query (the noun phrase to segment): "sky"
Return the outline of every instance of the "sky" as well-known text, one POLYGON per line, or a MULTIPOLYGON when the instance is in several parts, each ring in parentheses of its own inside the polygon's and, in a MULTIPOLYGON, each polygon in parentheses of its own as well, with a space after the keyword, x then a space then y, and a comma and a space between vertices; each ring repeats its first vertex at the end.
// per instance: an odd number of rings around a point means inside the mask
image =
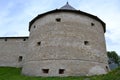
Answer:
POLYGON ((29 22, 35 17, 39 14, 46 13, 44 12, 50 11, 55 9, 59 9, 61 7, 66 4, 67 1, 69 2, 69 4, 78 10, 80 10, 94 15, 98 17, 106 23, 106 31, 105 35, 107 51, 116 51, 120 56, 120 0, 4 0, 0 0, 0 33, 0 37, 12 37, 25 36, 29 36, 28 25, 29 27, 29 22))

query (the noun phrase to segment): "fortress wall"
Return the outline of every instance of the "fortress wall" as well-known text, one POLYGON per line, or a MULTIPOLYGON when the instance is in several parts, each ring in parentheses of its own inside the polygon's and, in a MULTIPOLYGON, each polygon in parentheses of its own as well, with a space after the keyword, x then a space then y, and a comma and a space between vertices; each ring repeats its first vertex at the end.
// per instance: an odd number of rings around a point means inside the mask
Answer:
POLYGON ((59 13, 55 13, 47 15, 37 20, 36 21, 32 26, 30 32, 30 37, 29 41, 30 41, 29 45, 29 49, 33 51, 33 52, 29 51, 31 52, 31 56, 27 56, 31 58, 27 58, 28 59, 32 60, 49 59, 54 59, 52 58, 59 59, 79 59, 92 60, 102 62, 107 62, 106 49, 104 36, 104 32, 102 24, 94 19, 91 18, 87 16, 73 13, 65 12, 61 12, 59 13), (56 18, 61 18, 61 22, 56 22, 56 18), (37 42, 41 41, 41 45, 39 46, 37 46, 37 42), (88 41, 88 45, 83 44, 85 43, 83 42, 88 41), (91 24, 93 23, 94 25, 92 26, 91 24), (33 55, 32 55, 33 53, 35 54, 33 55), (34 27, 35 25, 35 29, 34 27))
POLYGON ((5 37, 7 38, 0 38, 0 66, 7 66, 18 67, 22 67, 23 61, 24 63, 24 58, 27 51, 27 41, 28 43, 27 39, 29 39, 25 37, 19 38, 20 37, 16 38, 18 37, 14 38, 9 38, 5 37))
POLYGON ((82 60, 66 60, 62 59, 64 60, 46 60, 34 61, 30 61, 26 63, 25 64, 25 65, 22 71, 24 75, 35 76, 88 76, 93 75, 106 74, 109 70, 105 68, 108 67, 107 64, 95 62, 82 60), (49 70, 48 73, 44 73, 44 71, 42 70, 47 69, 49 70), (60 69, 63 69, 64 70, 62 74, 60 74, 60 69))
POLYGON ((39 19, 36 20, 32 25, 30 31, 30 35, 29 39, 28 46, 29 51, 26 57, 26 60, 23 67, 22 72, 23 74, 35 76, 58 76, 58 69, 63 68, 66 72, 59 76, 68 76, 87 75, 94 75, 94 73, 97 74, 104 74, 108 71, 106 49, 104 36, 104 32, 102 24, 98 21, 94 19, 84 15, 74 13, 64 12, 60 12, 58 13, 54 13, 44 16, 39 19), (57 19, 60 19, 60 21, 55 20, 57 19), (45 69, 45 71, 43 70, 42 72, 42 69, 45 69), (48 69, 50 70, 48 73, 48 69))

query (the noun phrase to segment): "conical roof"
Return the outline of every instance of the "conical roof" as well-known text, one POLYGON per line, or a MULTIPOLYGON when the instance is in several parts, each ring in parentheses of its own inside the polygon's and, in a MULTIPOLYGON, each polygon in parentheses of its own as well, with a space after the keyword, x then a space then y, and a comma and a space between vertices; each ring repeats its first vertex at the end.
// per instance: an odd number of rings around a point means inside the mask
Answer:
POLYGON ((59 9, 61 9, 72 10, 77 10, 74 8, 70 5, 69 5, 68 1, 64 6, 59 9))

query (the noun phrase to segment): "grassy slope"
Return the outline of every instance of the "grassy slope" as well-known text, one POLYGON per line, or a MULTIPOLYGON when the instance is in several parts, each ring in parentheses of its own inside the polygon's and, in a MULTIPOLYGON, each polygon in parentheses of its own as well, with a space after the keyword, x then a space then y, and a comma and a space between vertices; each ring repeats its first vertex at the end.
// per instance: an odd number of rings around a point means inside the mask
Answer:
POLYGON ((120 80, 120 67, 113 71, 108 73, 109 74, 97 76, 85 77, 32 77, 26 76, 19 74, 21 73, 21 69, 19 68, 5 67, 0 67, 0 80, 120 80))

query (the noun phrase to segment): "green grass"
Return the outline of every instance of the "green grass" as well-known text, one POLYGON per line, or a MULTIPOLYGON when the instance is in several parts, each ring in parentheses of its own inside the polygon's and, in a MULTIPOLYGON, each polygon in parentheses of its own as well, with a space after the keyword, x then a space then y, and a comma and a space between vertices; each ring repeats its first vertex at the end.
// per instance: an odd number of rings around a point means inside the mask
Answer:
POLYGON ((32 77, 21 75, 21 68, 6 67, 0 67, 0 80, 120 80, 120 67, 112 71, 105 75, 95 76, 85 77, 87 76, 77 77, 32 77))

